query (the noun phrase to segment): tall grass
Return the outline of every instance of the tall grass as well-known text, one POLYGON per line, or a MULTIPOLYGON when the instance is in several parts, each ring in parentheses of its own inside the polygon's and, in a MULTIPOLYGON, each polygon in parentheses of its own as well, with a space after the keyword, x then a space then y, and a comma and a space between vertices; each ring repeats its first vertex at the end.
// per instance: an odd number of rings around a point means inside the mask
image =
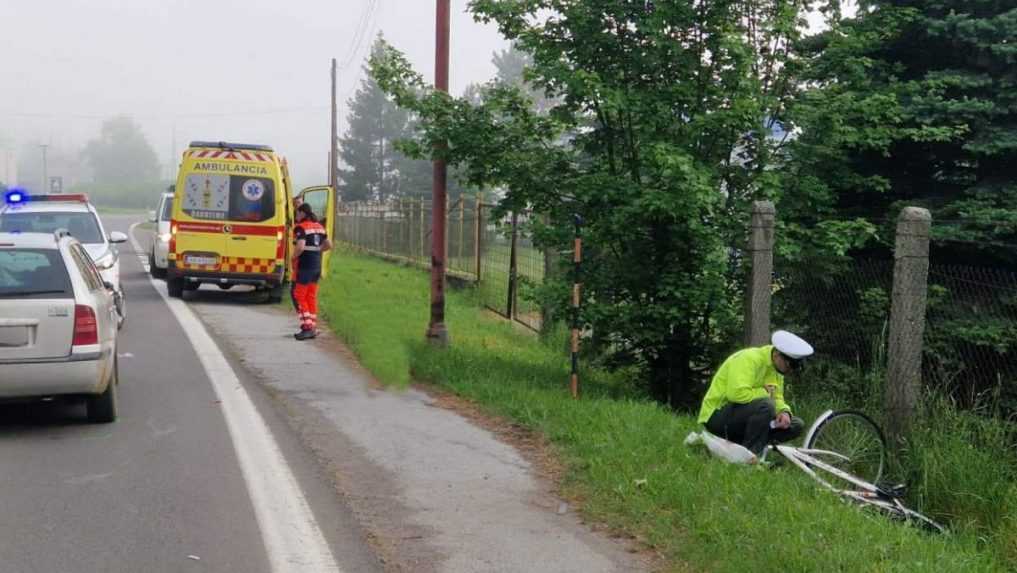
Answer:
POLYGON ((333 261, 333 271, 322 287, 322 314, 383 383, 403 387, 412 377, 439 385, 547 436, 566 465, 562 493, 580 502, 586 516, 633 535, 662 554, 674 570, 747 571, 1002 571, 1014 563, 1010 547, 980 539, 976 530, 963 527, 950 536, 933 536, 846 504, 790 465, 771 471, 727 465, 682 444, 683 437, 697 426, 693 417, 674 414, 641 397, 624 373, 611 374, 594 369, 583 370, 583 398, 574 402, 567 393, 568 365, 560 335, 539 339, 478 309, 473 292, 448 292, 447 319, 452 342, 447 350, 432 349, 423 342, 429 307, 427 274, 339 251, 333 261))
MULTIPOLYGON (((954 530, 977 536, 984 545, 992 546, 1012 568, 1017 568, 1017 424, 1002 417, 998 401, 991 395, 973 410, 961 410, 941 392, 931 388, 924 393, 909 439, 891 462, 889 480, 905 482, 909 487, 907 502, 912 506, 949 525, 954 530)), ((796 385, 793 389, 797 410, 809 420, 827 408, 851 408, 863 410, 883 426, 883 390, 886 378, 885 361, 877 354, 874 363, 867 367, 820 362, 810 366, 808 382, 796 385)))

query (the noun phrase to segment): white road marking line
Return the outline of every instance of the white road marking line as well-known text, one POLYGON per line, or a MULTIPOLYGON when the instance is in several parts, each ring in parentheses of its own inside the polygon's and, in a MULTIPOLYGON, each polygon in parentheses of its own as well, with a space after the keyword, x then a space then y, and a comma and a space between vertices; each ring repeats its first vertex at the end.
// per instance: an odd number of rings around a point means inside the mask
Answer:
MULTIPOLYGON (((150 278, 150 282, 163 298, 185 332, 205 370, 219 400, 247 487, 270 562, 273 573, 339 573, 340 569, 291 470, 287 464, 273 436, 228 362, 202 324, 183 301, 169 297, 164 283, 150 278)), ((130 228, 130 238, 136 250, 141 249, 134 235, 136 224, 130 228)))

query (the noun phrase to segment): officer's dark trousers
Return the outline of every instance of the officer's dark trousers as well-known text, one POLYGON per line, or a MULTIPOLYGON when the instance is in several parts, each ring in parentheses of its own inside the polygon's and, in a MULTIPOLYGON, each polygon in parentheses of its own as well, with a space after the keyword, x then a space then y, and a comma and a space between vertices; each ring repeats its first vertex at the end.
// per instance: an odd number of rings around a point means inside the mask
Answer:
POLYGON ((760 456, 768 443, 780 443, 792 440, 801 434, 804 424, 800 417, 792 417, 790 428, 784 429, 771 429, 770 424, 776 417, 774 402, 766 397, 744 404, 731 403, 714 412, 706 424, 706 429, 713 434, 743 446, 760 456))

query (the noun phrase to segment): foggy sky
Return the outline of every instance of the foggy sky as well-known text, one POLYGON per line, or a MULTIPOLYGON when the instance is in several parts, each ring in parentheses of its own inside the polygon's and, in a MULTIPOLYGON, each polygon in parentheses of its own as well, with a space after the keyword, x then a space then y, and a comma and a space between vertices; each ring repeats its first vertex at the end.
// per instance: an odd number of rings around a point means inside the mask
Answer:
MULTIPOLYGON (((17 150, 27 143, 42 142, 70 152, 98 134, 103 119, 125 113, 140 123, 168 175, 173 139, 172 166, 190 139, 221 140, 270 144, 287 157, 297 186, 326 182, 329 123, 330 59, 335 57, 340 65, 339 97, 341 118, 345 124, 345 101, 352 96, 363 74, 361 67, 377 32, 409 56, 416 69, 433 82, 435 0, 0 0, 0 146, 5 138, 17 150)), ((465 10, 468 0, 453 0, 450 88, 457 94, 469 83, 486 81, 494 75, 491 54, 508 46, 495 27, 476 24, 465 10)))

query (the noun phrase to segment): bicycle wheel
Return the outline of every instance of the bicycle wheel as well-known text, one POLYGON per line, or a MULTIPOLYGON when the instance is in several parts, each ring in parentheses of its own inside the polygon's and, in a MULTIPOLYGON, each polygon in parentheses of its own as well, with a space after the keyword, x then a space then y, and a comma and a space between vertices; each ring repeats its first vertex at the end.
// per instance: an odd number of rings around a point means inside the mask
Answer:
POLYGON ((804 448, 831 451, 847 458, 846 460, 830 456, 822 457, 823 461, 871 484, 878 484, 883 474, 887 455, 885 440, 879 427, 866 415, 858 411, 845 410, 835 412, 828 417, 815 429, 804 448))

